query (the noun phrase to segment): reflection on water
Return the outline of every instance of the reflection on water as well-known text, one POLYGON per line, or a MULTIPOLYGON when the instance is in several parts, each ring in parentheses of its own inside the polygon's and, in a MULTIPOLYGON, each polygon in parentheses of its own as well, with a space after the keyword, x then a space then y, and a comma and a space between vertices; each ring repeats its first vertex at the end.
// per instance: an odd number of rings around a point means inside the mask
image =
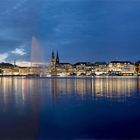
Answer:
POLYGON ((98 78, 90 79, 92 78, 83 79, 85 78, 75 79, 51 79, 51 84, 52 94, 53 96, 57 96, 70 94, 75 94, 75 95, 83 97, 83 98, 89 96, 93 99, 96 99, 105 98, 109 100, 114 99, 120 101, 125 101, 127 97, 133 96, 135 93, 138 94, 139 94, 140 88, 140 83, 139 79, 135 78, 129 78, 127 77, 123 78, 119 78, 115 77, 117 78, 98 78))
POLYGON ((117 78, 92 78, 94 79, 88 78, 76 78, 78 79, 72 78, 62 78, 42 79, 32 79, 12 78, 0 78, 0 92, 1 100, 5 105, 6 106, 9 102, 9 98, 13 98, 11 99, 14 100, 14 104, 20 105, 18 104, 25 104, 28 100, 32 101, 35 94, 37 94, 41 95, 42 93, 46 93, 51 97, 56 96, 75 95, 83 97, 89 96, 93 99, 97 99, 103 97, 109 100, 113 99, 120 100, 120 99, 125 100, 127 96, 128 97, 132 96, 136 93, 137 94, 139 94, 140 90, 140 82, 139 78, 127 78, 129 77, 123 78, 118 77, 120 78, 115 77, 117 78))
MULTIPOLYGON (((140 89, 140 79, 131 77, 100 77, 98 78, 38 78, 34 79, 30 78, 25 79, 19 78, 0 78, 0 133, 0 137, 8 138, 9 137, 14 139, 17 138, 27 138, 31 139, 44 137, 51 138, 54 132, 57 136, 61 137, 61 132, 56 133, 55 130, 58 126, 66 133, 65 137, 72 135, 77 138, 81 137, 81 129, 77 126, 82 125, 86 128, 82 130, 82 133, 85 133, 84 137, 89 135, 92 137, 91 132, 93 135, 92 129, 94 132, 94 136, 96 137, 96 131, 92 127, 94 126, 87 125, 87 118, 89 123, 94 124, 97 128, 99 127, 97 123, 95 124, 94 120, 89 117, 96 118, 97 122, 103 121, 103 119, 99 120, 95 117, 106 116, 106 112, 112 117, 112 121, 118 120, 111 113, 112 110, 122 111, 119 102, 123 107, 123 104, 132 99, 135 103, 139 99, 140 89), (106 107, 106 102, 114 102, 118 103, 117 109, 112 108, 109 106, 106 107), (103 108, 97 111, 98 107, 94 104, 95 102, 101 105, 103 108), (80 112, 82 117, 79 123, 76 119, 80 114, 80 112), (76 131, 68 135, 67 132, 72 131, 76 131), (90 117, 85 113, 90 112, 90 117), (69 123, 68 119, 71 119, 70 123, 69 123), (99 102, 103 100, 103 103, 99 102)), ((130 112, 127 114, 132 117, 130 112)), ((127 108, 125 105, 124 110, 127 108)), ((124 114, 120 118, 123 118, 124 114)), ((134 113, 139 113, 135 111, 134 113)), ((97 134, 99 134, 98 130, 97 134)), ((119 116, 118 114, 115 115, 119 116)))

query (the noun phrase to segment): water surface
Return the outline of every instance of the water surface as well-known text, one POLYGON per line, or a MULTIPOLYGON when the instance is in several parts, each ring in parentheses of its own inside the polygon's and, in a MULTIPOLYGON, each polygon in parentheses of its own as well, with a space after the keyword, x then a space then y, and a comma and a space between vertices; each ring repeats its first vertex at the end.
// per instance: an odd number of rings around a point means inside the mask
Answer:
POLYGON ((0 139, 4 139, 8 138, 13 139, 31 139, 43 140, 68 139, 79 139, 112 138, 140 138, 139 129, 140 131, 140 79, 136 77, 108 77, 86 78, 28 78, 24 79, 20 78, 10 78, 0 78, 0 139))

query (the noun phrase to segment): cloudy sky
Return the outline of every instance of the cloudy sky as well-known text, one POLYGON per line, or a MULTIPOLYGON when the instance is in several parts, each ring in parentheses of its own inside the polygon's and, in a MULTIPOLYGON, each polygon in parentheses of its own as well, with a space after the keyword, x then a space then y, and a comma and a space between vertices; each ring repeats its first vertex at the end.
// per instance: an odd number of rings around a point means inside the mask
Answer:
POLYGON ((12 61, 15 59, 18 61, 30 61, 32 41, 32 36, 36 37, 38 45, 40 52, 38 53, 43 55, 42 59, 47 62, 51 61, 50 60, 51 52, 53 49, 54 51, 58 50, 60 55, 61 61, 65 62, 88 61, 94 62, 97 61, 124 60, 136 61, 140 59, 140 1, 138 0, 0 0, 0 61, 12 61))

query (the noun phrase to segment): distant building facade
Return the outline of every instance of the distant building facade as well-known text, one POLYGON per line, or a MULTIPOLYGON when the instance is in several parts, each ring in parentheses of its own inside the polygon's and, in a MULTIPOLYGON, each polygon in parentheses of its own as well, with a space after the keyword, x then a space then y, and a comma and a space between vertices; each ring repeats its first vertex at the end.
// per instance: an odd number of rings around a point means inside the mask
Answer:
POLYGON ((100 75, 98 76, 103 75, 107 75, 108 73, 108 64, 105 62, 97 62, 95 63, 94 64, 94 69, 93 69, 95 73, 95 75, 100 75))
POLYGON ((135 73, 135 66, 132 62, 128 61, 111 61, 108 66, 109 68, 109 69, 108 73, 112 74, 121 75, 134 75, 135 73))
POLYGON ((66 76, 74 75, 79 76, 93 76, 98 75, 96 76, 109 75, 118 75, 122 76, 135 75, 137 73, 139 73, 140 75, 140 60, 138 64, 137 62, 136 65, 129 61, 111 61, 110 63, 102 62, 91 63, 89 62, 78 62, 74 64, 66 63, 60 63, 60 61, 58 52, 58 50, 55 58, 54 52, 52 52, 51 65, 51 75, 66 76))
POLYGON ((58 50, 56 55, 56 57, 53 50, 51 60, 50 70, 50 74, 56 76, 68 76, 72 74, 73 72, 73 65, 69 63, 60 63, 60 60, 58 50))
POLYGON ((135 66, 136 74, 140 75, 140 61, 139 61, 135 63, 135 66))
POLYGON ((91 74, 92 68, 92 64, 89 62, 79 62, 75 64, 72 66, 76 69, 75 70, 77 76, 82 76, 86 75, 91 74))

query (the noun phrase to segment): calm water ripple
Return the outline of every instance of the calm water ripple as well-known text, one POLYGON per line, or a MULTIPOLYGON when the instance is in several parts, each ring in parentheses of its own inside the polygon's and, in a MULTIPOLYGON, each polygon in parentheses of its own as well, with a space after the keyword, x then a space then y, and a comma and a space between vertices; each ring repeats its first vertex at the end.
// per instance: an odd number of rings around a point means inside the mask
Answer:
POLYGON ((0 78, 0 139, 14 139, 46 140, 65 139, 63 140, 74 139, 81 139, 112 138, 140 138, 139 130, 140 130, 140 84, 140 79, 136 77, 108 77, 86 78, 17 78, 10 78, 0 78))

